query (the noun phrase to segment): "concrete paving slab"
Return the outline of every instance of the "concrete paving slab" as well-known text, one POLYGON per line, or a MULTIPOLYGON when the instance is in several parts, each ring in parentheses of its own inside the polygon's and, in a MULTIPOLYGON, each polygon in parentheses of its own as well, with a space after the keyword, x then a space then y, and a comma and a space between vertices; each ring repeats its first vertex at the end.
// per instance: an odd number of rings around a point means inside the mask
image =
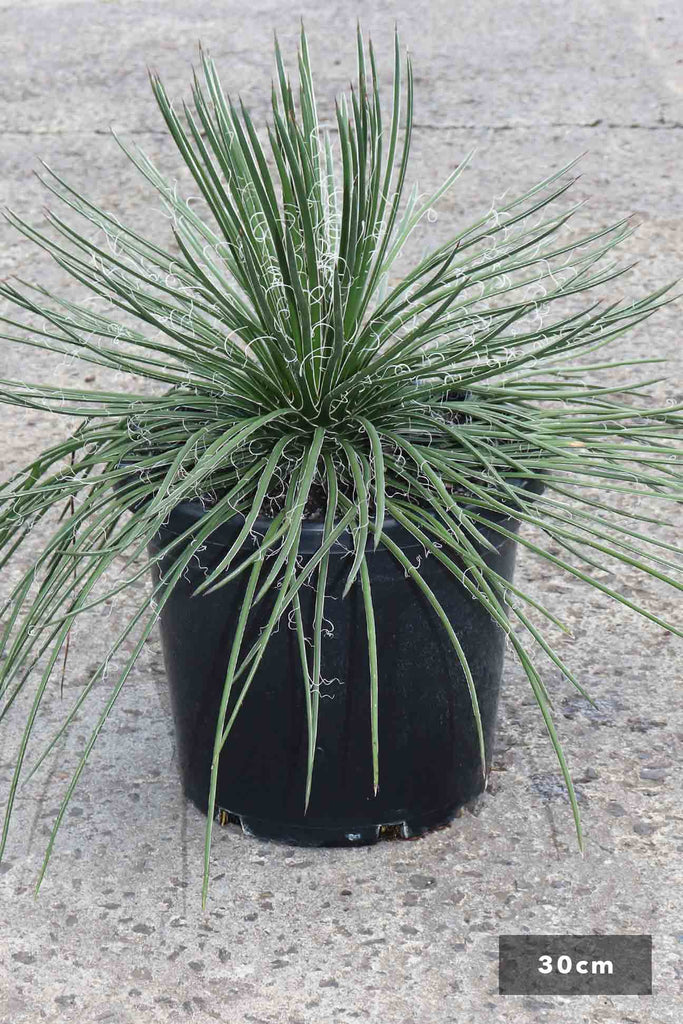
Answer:
MULTIPOLYGON (((557 576, 526 551, 518 558, 518 582, 553 605, 576 635, 565 656, 598 703, 594 710, 549 672, 564 747, 579 790, 587 842, 586 857, 577 854, 570 814, 540 717, 521 671, 508 660, 492 785, 478 812, 421 841, 384 843, 370 849, 306 851, 257 842, 231 827, 215 830, 208 911, 199 909, 204 820, 180 795, 168 701, 158 640, 148 643, 73 799, 39 898, 31 896, 47 837, 67 779, 106 693, 103 687, 44 772, 24 788, 0 880, 0 1023, 265 1021, 269 1024, 370 1021, 385 1024, 537 1024, 674 1024, 681 1019, 681 767, 683 646, 657 627, 557 576), (500 997, 497 993, 497 939, 500 932, 650 932, 654 934, 654 997, 500 997)), ((584 224, 606 223, 634 211, 642 225, 624 250, 641 261, 617 293, 638 295, 682 274, 683 216, 679 171, 683 142, 683 23, 676 2, 482 3, 378 3, 362 15, 387 74, 394 18, 415 59, 417 100, 413 177, 432 188, 474 144, 478 156, 415 244, 438 242, 509 187, 521 187, 588 149, 576 197, 593 199, 581 216, 584 224)), ((0 202, 40 224, 45 197, 32 174, 41 156, 89 195, 147 231, 165 227, 144 185, 106 134, 110 123, 127 132, 170 169, 176 166, 146 82, 145 64, 158 65, 174 95, 186 94, 198 38, 208 43, 228 83, 243 94, 257 117, 265 116, 271 72, 271 29, 277 28, 286 53, 293 53, 300 14, 305 17, 324 110, 352 73, 356 5, 264 2, 248 6, 169 2, 30 0, 0 5, 0 202)), ((133 593, 98 613, 73 644, 64 700, 51 693, 36 743, 49 737, 116 629, 133 608, 133 593)), ((3 478, 45 447, 67 424, 1 406, 0 474, 3 478)), ((665 353, 671 380, 658 386, 659 398, 681 401, 680 307, 671 307, 623 340, 624 354, 665 353)), ((19 273, 75 297, 79 292, 62 272, 3 225, 0 229, 0 274, 19 273)), ((0 374, 74 381, 89 371, 61 365, 39 351, 0 344, 0 374)), ((680 622, 678 595, 625 569, 619 586, 680 622)), ((7 784, 15 733, 0 753, 0 788, 7 784)), ((0 580, 0 593, 11 585, 11 571, 0 580)))

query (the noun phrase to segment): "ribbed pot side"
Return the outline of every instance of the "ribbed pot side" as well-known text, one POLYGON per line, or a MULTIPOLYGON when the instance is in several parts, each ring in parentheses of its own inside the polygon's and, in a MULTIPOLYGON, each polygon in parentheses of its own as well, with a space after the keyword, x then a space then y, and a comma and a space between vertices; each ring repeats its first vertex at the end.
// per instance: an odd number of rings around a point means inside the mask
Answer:
MULTIPOLYGON (((358 582, 342 601, 342 591, 350 565, 348 534, 330 555, 325 614, 327 635, 323 638, 319 718, 312 789, 307 813, 304 808, 308 747, 305 683, 300 663, 297 635, 284 615, 269 644, 220 756, 216 808, 239 819, 245 832, 302 846, 373 843, 384 831, 410 837, 445 823, 484 789, 474 718, 464 674, 445 630, 420 588, 383 546, 367 555, 377 631, 379 674, 379 791, 373 794, 370 712, 370 684, 364 604, 358 582)), ((185 794, 206 813, 215 727, 233 636, 248 572, 211 594, 191 598, 191 592, 206 575, 195 559, 163 607, 159 623, 176 727, 178 757, 185 794)), ((505 633, 456 578, 397 523, 387 519, 384 530, 402 547, 441 603, 464 649, 476 686, 488 755, 492 746, 504 656, 505 633)), ((180 504, 149 547, 155 553, 201 514, 201 505, 180 504)), ((481 551, 482 556, 504 579, 512 580, 516 543, 487 528, 498 552, 481 551)), ((238 516, 213 533, 202 556, 204 566, 214 566, 235 537, 242 521, 238 516)), ((251 612, 242 652, 248 652, 273 608, 274 590, 251 612)), ((299 550, 306 556, 320 545, 321 523, 305 521, 299 550)), ((300 589, 303 620, 312 636, 314 588, 300 589)), ((231 708, 241 688, 239 680, 232 689, 231 708)), ((508 517, 504 525, 513 532, 519 524, 508 517)))

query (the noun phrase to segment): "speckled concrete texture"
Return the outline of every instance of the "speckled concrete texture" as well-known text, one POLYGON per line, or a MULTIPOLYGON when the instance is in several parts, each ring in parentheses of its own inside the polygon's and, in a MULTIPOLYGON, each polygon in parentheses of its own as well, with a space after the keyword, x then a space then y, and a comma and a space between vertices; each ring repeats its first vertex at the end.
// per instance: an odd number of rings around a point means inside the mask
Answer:
MULTIPOLYGON (((215 830, 208 910, 199 908, 204 819, 181 798, 159 642, 147 644, 74 796, 38 900, 31 893, 64 783, 101 706, 96 697, 43 772, 23 788, 0 881, 0 1021, 4 1024, 235 1022, 270 1024, 371 1021, 386 1024, 676 1024, 681 1019, 683 810, 680 797, 682 644, 655 626, 556 574, 525 551, 518 561, 518 581, 553 605, 575 634, 562 653, 598 703, 594 709, 548 671, 560 731, 580 796, 588 852, 580 857, 554 757, 523 673, 508 660, 492 784, 478 811, 426 839, 355 850, 299 851, 258 842, 231 827, 215 830), (655 995, 651 997, 502 997, 497 994, 497 936, 522 931, 653 933, 655 995)), ((620 0, 376 3, 363 10, 351 3, 209 3, 196 0, 25 0, 0 6, 0 201, 40 226, 45 195, 33 174, 41 157, 98 202, 148 232, 166 229, 153 197, 107 133, 111 124, 144 146, 172 174, 178 168, 146 82, 146 64, 160 69, 172 95, 187 94, 198 39, 209 46, 231 91, 240 92, 258 120, 268 112, 273 27, 290 57, 304 15, 324 114, 353 71, 355 19, 360 12, 388 80, 394 20, 415 58, 417 127, 411 177, 427 190, 476 144, 476 159, 417 241, 437 242, 508 189, 518 189, 586 150, 576 198, 591 198, 580 220, 594 226, 634 212, 642 226, 625 248, 639 263, 614 291, 635 296, 682 274, 683 21, 677 0, 620 0)), ((618 342, 625 355, 666 354, 670 379, 656 386, 659 399, 683 400, 680 303, 618 342)), ((3 478, 67 429, 67 423, 1 406, 0 474, 3 478)), ((64 699, 72 700, 136 598, 129 593, 96 614, 73 642, 64 699)), ((0 274, 19 274, 76 297, 79 288, 5 223, 0 226, 0 274)), ((0 343, 0 375, 78 382, 90 369, 56 363, 40 352, 0 343)), ((681 622, 678 595, 623 568, 610 582, 681 622)), ((56 685, 47 700, 39 738, 48 739, 64 708, 56 685)), ((0 751, 0 786, 9 779, 14 736, 0 751)), ((677 523, 663 532, 675 541, 682 520, 677 523)), ((15 576, 9 571, 0 580, 2 594, 15 576)))

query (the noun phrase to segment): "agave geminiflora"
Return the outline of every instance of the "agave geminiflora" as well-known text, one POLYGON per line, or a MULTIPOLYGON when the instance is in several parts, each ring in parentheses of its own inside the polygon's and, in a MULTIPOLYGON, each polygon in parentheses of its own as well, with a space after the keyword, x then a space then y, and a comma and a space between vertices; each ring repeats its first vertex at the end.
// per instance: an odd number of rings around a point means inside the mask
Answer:
POLYGON ((396 280, 391 273, 410 233, 464 170, 464 159, 433 196, 404 195, 413 113, 412 69, 395 39, 393 104, 384 123, 374 56, 358 34, 358 83, 336 106, 336 124, 325 127, 318 120, 306 38, 301 32, 298 106, 276 44, 277 74, 267 135, 258 133, 244 105, 224 95, 213 60, 201 53, 202 79, 193 78, 193 108, 174 109, 156 73, 150 82, 169 131, 202 196, 202 208, 185 199, 141 151, 120 145, 165 202, 175 245, 156 244, 98 207, 46 167, 45 185, 76 215, 82 227, 49 212, 52 237, 10 213, 9 220, 89 290, 91 300, 80 304, 37 287, 3 282, 0 294, 40 319, 31 323, 3 316, 9 338, 153 382, 139 394, 1 381, 2 401, 80 418, 78 429, 32 461, 0 488, 0 566, 16 555, 38 521, 60 511, 51 533, 5 602, 0 687, 3 719, 24 687, 34 687, 11 782, 2 847, 33 726, 75 619, 149 571, 146 546, 176 503, 189 498, 204 501, 206 514, 174 545, 172 566, 118 636, 65 718, 64 731, 125 640, 136 638, 65 793, 46 851, 41 880, 60 822, 91 749, 155 622, 172 585, 212 531, 238 511, 245 521, 237 542, 198 590, 207 592, 246 572, 248 580, 229 665, 216 737, 205 856, 207 870, 218 754, 231 728, 225 714, 232 686, 248 688, 271 632, 283 615, 296 627, 308 691, 309 789, 315 748, 328 551, 345 529, 355 538, 347 585, 362 588, 368 633, 374 784, 378 786, 377 673, 381 671, 381 622, 375 623, 365 551, 369 535, 390 549, 440 614, 467 679, 482 746, 476 691, 457 637, 416 568, 382 530, 385 515, 394 517, 455 574, 503 627, 527 675, 561 764, 581 841, 576 797, 549 712, 550 698, 521 632, 509 626, 506 608, 572 685, 582 687, 538 625, 539 616, 566 630, 552 612, 490 570, 480 555, 487 510, 501 510, 539 527, 555 551, 521 536, 521 545, 680 636, 681 632, 591 574, 608 556, 675 586, 678 549, 651 534, 655 519, 609 504, 610 491, 680 500, 683 477, 675 459, 681 407, 638 402, 647 381, 600 385, 594 375, 630 363, 587 359, 670 300, 667 287, 634 303, 579 302, 581 294, 612 280, 626 269, 605 256, 632 230, 627 220, 581 237, 560 233, 576 208, 552 210, 572 183, 569 165, 454 235, 396 280), (280 588, 269 623, 252 649, 241 650, 245 624, 254 604, 273 586, 280 588), (323 546, 306 561, 297 554, 298 539, 314 494, 324 510, 323 546), (239 549, 261 512, 273 523, 249 558, 239 549), (304 624, 297 595, 303 584, 316 587, 314 622, 304 624), (101 589, 116 557, 125 555, 129 576, 101 589), (531 494, 524 481, 543 479, 544 495, 531 494))

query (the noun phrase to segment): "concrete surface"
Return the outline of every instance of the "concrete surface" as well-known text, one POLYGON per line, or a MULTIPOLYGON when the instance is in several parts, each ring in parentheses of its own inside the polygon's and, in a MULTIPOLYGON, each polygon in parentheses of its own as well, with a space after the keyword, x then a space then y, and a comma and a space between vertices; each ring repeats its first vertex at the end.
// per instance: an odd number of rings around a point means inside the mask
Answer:
MULTIPOLYGON (((216 830, 208 911, 199 909, 203 820, 181 797, 158 641, 148 644, 74 798, 40 897, 31 891, 68 768, 94 721, 96 700, 43 774, 24 789, 0 877, 0 1020, 5 1024, 208 1022, 386 1022, 390 1024, 519 1024, 548 1021, 566 1024, 673 1024, 681 1019, 681 853, 683 845, 680 775, 682 645, 655 627, 566 581, 525 555, 519 562, 519 581, 552 601, 577 635, 565 656, 599 703, 595 711, 549 673, 561 735, 581 796, 588 854, 579 857, 552 752, 522 673, 508 663, 493 784, 480 812, 426 839, 348 851, 302 851, 259 843, 230 828, 216 830), (497 936, 522 931, 654 934, 654 997, 500 997, 497 993, 497 936)), ((387 72, 394 18, 415 59, 417 131, 412 173, 425 188, 441 179, 464 151, 477 144, 478 156, 429 228, 431 242, 510 187, 519 188, 587 149, 577 197, 593 196, 583 221, 600 224, 635 211, 642 226, 627 248, 640 265, 618 288, 637 295, 682 273, 683 201, 679 184, 683 141, 683 24, 676 0, 589 2, 381 3, 361 13, 387 72)), ((40 224, 44 194, 31 173, 43 157, 83 190, 147 231, 162 225, 148 191, 106 133, 110 124, 133 136, 171 170, 176 167, 146 82, 145 64, 159 67, 173 95, 185 93, 198 39, 209 45, 231 90, 240 90, 258 118, 265 114, 271 73, 271 29, 277 27, 285 52, 292 54, 300 15, 305 17, 324 110, 352 72, 356 4, 256 1, 248 5, 198 2, 26 0, 0 6, 0 201, 40 224)), ((7 475, 67 428, 63 423, 0 407, 0 474, 7 475)), ((680 304, 622 340, 624 353, 665 352, 672 380, 658 387, 660 397, 681 400, 680 304)), ((0 272, 40 280, 76 296, 78 289, 5 224, 0 229, 0 272)), ((134 598, 129 595, 75 639, 65 690, 71 698, 134 598)), ((80 380, 89 370, 56 365, 40 353, 1 344, 0 373, 36 379, 80 380)), ((617 583, 681 621, 676 595, 622 570, 617 583)), ((46 738, 61 709, 54 692, 39 730, 46 738)), ((12 744, 0 752, 0 784, 9 778, 12 744)))

